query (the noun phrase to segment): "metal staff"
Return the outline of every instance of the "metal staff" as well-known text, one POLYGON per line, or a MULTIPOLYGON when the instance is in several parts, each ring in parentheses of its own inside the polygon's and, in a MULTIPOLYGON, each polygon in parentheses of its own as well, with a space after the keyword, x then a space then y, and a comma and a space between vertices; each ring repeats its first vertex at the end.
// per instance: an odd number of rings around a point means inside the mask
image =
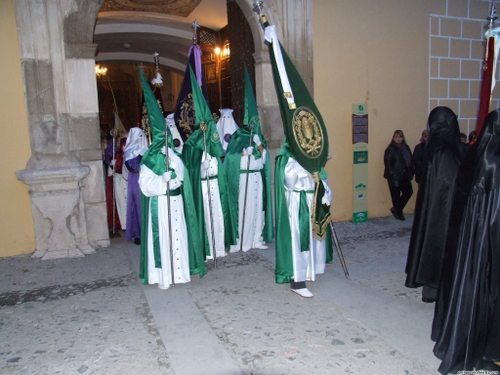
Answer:
POLYGON ((113 190, 112 201, 112 233, 113 237, 115 236, 116 220, 116 203, 115 180, 115 175, 116 151, 115 149, 116 145, 116 141, 115 139, 118 133, 119 132, 115 129, 111 129, 110 133, 112 137, 112 182, 113 180, 112 186, 113 190))
POLYGON ((338 255, 346 278, 350 279, 348 270, 345 261, 343 254, 340 247, 336 233, 332 223, 330 220, 330 225, 332 237, 334 241, 334 244, 337 250, 338 255))
MULTIPOLYGON (((242 251, 243 243, 244 232, 245 218, 246 211, 247 195, 248 191, 249 175, 249 171, 250 161, 251 155, 248 155, 246 173, 246 180, 244 196, 244 203, 242 215, 242 227, 240 237, 240 251, 242 251)), ((252 145, 252 139, 253 131, 255 124, 251 120, 249 126, 250 128, 249 147, 252 145)))
MULTIPOLYGON (((174 256, 173 256, 172 233, 171 217, 170 194, 170 180, 167 183, 167 193, 166 191, 167 199, 167 207, 168 219, 169 241, 170 252, 169 250, 170 257, 171 275, 171 280, 172 288, 175 288, 174 267, 173 262, 174 256)), ((168 130, 165 133, 165 157, 166 171, 169 171, 169 163, 168 130)))
MULTIPOLYGON (((217 268, 217 260, 216 247, 214 230, 213 221, 213 213, 211 197, 210 198, 211 193, 210 180, 208 174, 208 169, 206 172, 206 179, 208 192, 207 196, 209 207, 210 222, 212 242, 212 248, 214 263, 214 267, 217 268)), ((206 138, 206 134, 207 126, 205 122, 201 122, 200 127, 203 133, 204 149, 206 160, 208 160, 208 156, 206 138)))

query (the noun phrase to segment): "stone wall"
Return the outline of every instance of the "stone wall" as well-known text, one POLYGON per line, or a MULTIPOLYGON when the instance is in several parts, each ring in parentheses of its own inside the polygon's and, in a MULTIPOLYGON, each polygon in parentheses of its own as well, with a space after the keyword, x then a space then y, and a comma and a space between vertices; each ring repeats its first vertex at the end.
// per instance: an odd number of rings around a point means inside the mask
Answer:
MULTIPOLYGON (((476 0, 464 1, 448 0, 443 2, 441 11, 430 15, 429 46, 429 111, 436 106, 448 106, 457 114, 461 127, 461 131, 467 134, 476 128, 478 101, 482 76, 482 66, 485 48, 485 34, 490 3, 489 1, 476 0)), ((491 106, 491 110, 498 108, 500 101, 500 92, 498 88, 494 91, 491 106)))

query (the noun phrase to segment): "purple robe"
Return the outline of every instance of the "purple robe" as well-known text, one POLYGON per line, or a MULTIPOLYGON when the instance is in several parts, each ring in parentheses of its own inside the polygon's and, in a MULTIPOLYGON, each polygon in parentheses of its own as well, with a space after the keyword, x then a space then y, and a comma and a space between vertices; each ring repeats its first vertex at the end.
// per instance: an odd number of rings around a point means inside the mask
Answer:
POLYGON ((138 180, 139 182, 139 175, 140 163, 142 156, 140 155, 136 157, 126 161, 125 164, 129 172, 128 179, 127 211, 126 236, 126 241, 132 241, 137 238, 140 239, 141 235, 141 219, 140 190, 138 180))

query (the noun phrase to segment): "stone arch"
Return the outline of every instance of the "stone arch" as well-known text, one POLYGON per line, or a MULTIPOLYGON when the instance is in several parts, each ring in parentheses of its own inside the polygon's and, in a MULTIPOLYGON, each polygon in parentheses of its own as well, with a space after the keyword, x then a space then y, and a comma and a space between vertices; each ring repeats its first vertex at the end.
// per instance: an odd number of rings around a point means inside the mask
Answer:
MULTIPOLYGON (((285 0, 266 0, 263 10, 270 24, 274 25, 282 43, 310 91, 313 92, 313 76, 312 72, 313 60, 312 8, 312 0, 297 0, 293 2, 285 0), (303 21, 303 27, 296 27, 295 20, 303 21)), ((253 0, 235 0, 245 15, 252 31, 256 50, 254 57, 256 62, 256 98, 264 130, 272 153, 281 147, 283 136, 283 130, 281 126, 274 126, 268 124, 282 124, 281 116, 273 82, 273 76, 268 49, 264 42, 264 33, 257 16, 253 11, 253 0)))
POLYGON ((63 28, 66 58, 75 58, 84 57, 86 58, 95 57, 95 54, 97 46, 93 42, 93 33, 98 13, 104 0, 84 0, 77 2, 77 7, 65 17, 63 28))

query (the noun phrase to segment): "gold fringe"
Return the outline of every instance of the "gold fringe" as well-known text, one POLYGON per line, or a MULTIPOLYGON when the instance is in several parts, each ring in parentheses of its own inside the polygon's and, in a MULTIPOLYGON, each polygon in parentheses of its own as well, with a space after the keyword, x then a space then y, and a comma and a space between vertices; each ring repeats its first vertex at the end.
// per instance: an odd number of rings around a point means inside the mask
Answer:
POLYGON ((323 222, 319 223, 315 221, 316 211, 317 206, 316 205, 318 192, 319 188, 319 184, 321 181, 320 177, 319 172, 313 172, 312 175, 313 179, 315 182, 315 190, 312 203, 311 212, 311 219, 313 227, 313 235, 317 240, 322 241, 326 238, 326 228, 329 224, 331 220, 331 215, 329 211, 323 222))
POLYGON ((322 223, 313 222, 313 235, 318 241, 322 241, 325 239, 326 235, 327 234, 326 229, 332 219, 331 215, 329 212, 324 222, 322 223))

